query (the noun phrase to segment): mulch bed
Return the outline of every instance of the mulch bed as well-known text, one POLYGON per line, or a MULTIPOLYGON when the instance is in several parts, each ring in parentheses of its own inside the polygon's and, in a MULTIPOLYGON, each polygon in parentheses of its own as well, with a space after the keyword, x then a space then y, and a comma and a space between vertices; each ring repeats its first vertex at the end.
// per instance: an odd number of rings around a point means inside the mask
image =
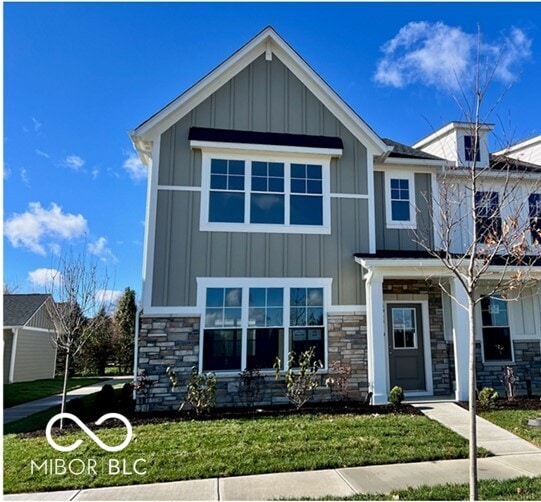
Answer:
MULTIPOLYGON (((298 411, 293 405, 280 405, 256 407, 216 408, 207 413, 198 416, 193 410, 169 411, 146 413, 135 413, 128 417, 132 426, 167 423, 165 422, 203 421, 225 419, 251 419, 263 417, 277 417, 305 415, 341 415, 345 414, 368 415, 400 414, 407 415, 423 415, 421 411, 411 405, 403 404, 397 407, 390 404, 384 405, 368 405, 361 402, 349 401, 341 402, 307 403, 298 411)), ((85 417, 79 416, 90 429, 94 429, 118 427, 125 427, 120 421, 112 419, 99 426, 93 421, 86 421, 85 417)), ((67 420, 62 431, 53 426, 54 435, 61 435, 80 430, 78 426, 67 420)), ((43 437, 44 429, 25 433, 21 433, 17 436, 21 438, 43 437)))
MULTIPOLYGON (((477 400, 477 411, 513 410, 540 410, 541 413, 541 399, 538 397, 526 398, 528 397, 517 397, 511 401, 504 398, 497 399, 491 407, 484 406, 477 400)), ((459 405, 468 410, 469 406, 467 402, 460 402, 459 405)))

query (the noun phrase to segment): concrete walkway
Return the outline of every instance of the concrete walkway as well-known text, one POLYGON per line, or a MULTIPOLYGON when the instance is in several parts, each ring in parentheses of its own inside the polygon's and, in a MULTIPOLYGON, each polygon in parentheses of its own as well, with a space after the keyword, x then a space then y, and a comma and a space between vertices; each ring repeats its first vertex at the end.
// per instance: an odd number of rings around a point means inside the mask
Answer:
MULTIPOLYGON (((161 483, 152 484, 24 494, 4 495, 4 501, 24 500, 33 501, 90 501, 161 500, 165 501, 198 500, 220 501, 239 500, 271 500, 280 498, 289 499, 305 497, 317 498, 350 496, 359 493, 371 494, 384 493, 408 487, 449 483, 468 483, 468 459, 361 467, 329 470, 282 473, 161 483)), ((512 455, 478 459, 479 479, 511 479, 523 476, 541 476, 541 454, 512 455)))
MULTIPOLYGON (((485 448, 496 456, 505 455, 535 453, 541 453, 541 450, 527 441, 516 436, 510 432, 478 416, 477 421, 478 446, 485 448)), ((428 401, 424 402, 410 402, 428 417, 437 421, 465 438, 469 438, 469 412, 455 403, 451 402, 444 402, 428 401)))
MULTIPOLYGON (((57 405, 61 404, 61 401, 62 393, 14 406, 3 410, 4 414, 4 424, 12 422, 57 405)), ((94 384, 68 391, 67 397, 67 401, 100 391, 103 385, 109 384, 114 386, 132 381, 132 378, 119 376, 120 377, 112 377, 108 380, 104 380, 94 384)))

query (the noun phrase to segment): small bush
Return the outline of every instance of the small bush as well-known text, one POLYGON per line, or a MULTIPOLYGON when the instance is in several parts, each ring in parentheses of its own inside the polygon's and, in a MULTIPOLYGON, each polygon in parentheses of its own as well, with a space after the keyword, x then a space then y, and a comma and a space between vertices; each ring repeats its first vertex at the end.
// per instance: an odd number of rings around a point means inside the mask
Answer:
POLYGON ((198 415, 209 410, 215 406, 216 402, 215 396, 216 392, 216 376, 212 373, 199 373, 198 368, 193 366, 187 387, 187 395, 186 400, 195 410, 198 415))
POLYGON ((262 388, 264 380, 260 373, 261 372, 257 369, 246 369, 240 373, 239 372, 240 381, 238 393, 239 402, 244 406, 253 406, 261 400, 262 388))
POLYGON ((485 407, 493 407, 496 401, 499 397, 499 393, 493 388, 485 387, 479 392, 478 399, 481 405, 485 407))
POLYGON ((102 415, 107 413, 116 412, 117 410, 117 399, 113 387, 109 384, 105 384, 100 391, 96 394, 96 398, 95 402, 96 412, 102 415))
MULTIPOLYGON (((299 410, 312 396, 314 391, 319 385, 317 374, 318 370, 322 367, 321 361, 314 361, 315 351, 315 346, 310 349, 300 353, 298 357, 298 366, 294 366, 297 359, 296 352, 291 351, 288 356, 288 368, 285 373, 286 394, 290 402, 299 410)), ((277 357, 274 366, 277 380, 280 376, 281 360, 277 357)))
POLYGON ((391 389, 391 390, 388 398, 390 403, 394 405, 396 407, 400 406, 400 405, 404 399, 404 392, 401 386, 396 386, 391 389))
POLYGON ((326 386, 330 389, 332 397, 347 401, 349 392, 349 382, 351 375, 351 367, 344 366, 338 361, 334 361, 329 368, 329 376, 326 380, 326 386))

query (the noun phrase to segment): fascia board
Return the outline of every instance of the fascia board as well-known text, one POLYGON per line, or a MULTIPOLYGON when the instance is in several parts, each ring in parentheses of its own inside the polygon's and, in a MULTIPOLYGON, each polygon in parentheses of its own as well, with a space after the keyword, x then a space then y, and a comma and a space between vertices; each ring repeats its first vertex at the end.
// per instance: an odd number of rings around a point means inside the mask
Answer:
POLYGON ((437 167, 441 167, 453 165, 448 161, 444 160, 426 159, 415 159, 405 158, 387 157, 383 163, 379 162, 375 163, 376 170, 382 170, 386 167, 397 167, 401 165, 408 166, 437 167))
POLYGON ((516 153, 522 150, 527 149, 537 144, 541 144, 541 135, 538 135, 526 140, 511 146, 507 147, 496 152, 492 153, 492 155, 499 156, 507 156, 512 153, 516 153))
POLYGON ((268 44, 270 40, 272 51, 288 68, 359 140, 378 154, 382 154, 391 150, 379 137, 306 62, 282 39, 269 27, 216 68, 200 81, 155 115, 134 130, 131 135, 133 142, 138 137, 151 140, 165 131, 221 87, 263 53, 268 53, 268 44))
MULTIPOLYGON (((457 130, 467 130, 472 128, 473 124, 465 122, 452 122, 447 124, 429 135, 421 139, 411 146, 415 148, 421 149, 450 134, 457 130)), ((494 127, 493 124, 479 124, 478 128, 481 130, 491 131, 494 127)))

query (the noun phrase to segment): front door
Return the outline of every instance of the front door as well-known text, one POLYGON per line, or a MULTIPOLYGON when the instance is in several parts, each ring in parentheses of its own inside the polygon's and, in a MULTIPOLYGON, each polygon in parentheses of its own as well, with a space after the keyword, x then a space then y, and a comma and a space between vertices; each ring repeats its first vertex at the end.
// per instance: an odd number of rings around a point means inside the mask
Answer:
POLYGON ((421 304, 411 303, 393 303, 387 305, 387 318, 389 350, 390 387, 399 386, 406 391, 419 391, 426 390, 425 364, 424 355, 422 311, 421 304))

